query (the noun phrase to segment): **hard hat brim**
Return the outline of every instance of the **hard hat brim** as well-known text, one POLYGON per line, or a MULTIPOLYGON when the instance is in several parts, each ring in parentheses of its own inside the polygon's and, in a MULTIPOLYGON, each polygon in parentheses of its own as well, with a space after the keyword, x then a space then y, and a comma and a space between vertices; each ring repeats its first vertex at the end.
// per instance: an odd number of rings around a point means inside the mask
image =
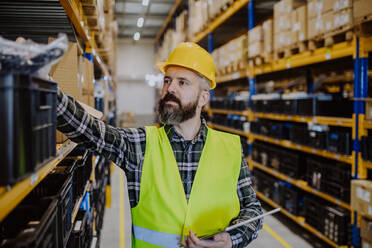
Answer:
MULTIPOLYGON (((197 73, 200 73, 198 72, 197 72, 193 69, 189 67, 182 64, 173 63, 161 62, 157 62, 156 64, 161 72, 164 74, 165 74, 165 68, 168 66, 179 66, 188 69, 197 73)), ((208 78, 207 76, 203 75, 205 77, 210 81, 211 81, 210 89, 212 90, 213 89, 216 87, 216 82, 208 78)))

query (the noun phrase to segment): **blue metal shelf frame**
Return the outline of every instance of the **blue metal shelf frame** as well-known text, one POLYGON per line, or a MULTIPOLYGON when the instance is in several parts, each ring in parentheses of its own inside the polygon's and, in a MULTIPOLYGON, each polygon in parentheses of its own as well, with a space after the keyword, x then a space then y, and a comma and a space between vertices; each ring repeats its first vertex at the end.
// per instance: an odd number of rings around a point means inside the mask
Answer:
MULTIPOLYGON (((209 33, 208 36, 208 52, 211 53, 212 53, 214 48, 213 47, 213 33, 209 33)), ((214 95, 214 91, 212 90, 210 90, 210 100, 213 100, 214 95)))

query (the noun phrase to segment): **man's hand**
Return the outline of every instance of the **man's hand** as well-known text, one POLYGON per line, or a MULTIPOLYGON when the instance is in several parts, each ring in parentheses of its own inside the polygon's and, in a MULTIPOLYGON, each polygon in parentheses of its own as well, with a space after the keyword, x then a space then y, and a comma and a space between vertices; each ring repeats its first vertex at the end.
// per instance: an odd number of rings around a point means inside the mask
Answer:
POLYGON ((186 248, 231 248, 232 246, 232 242, 230 236, 227 232, 220 233, 213 236, 213 239, 209 240, 202 240, 197 237, 191 230, 189 236, 187 236, 186 241, 181 243, 182 246, 186 248))

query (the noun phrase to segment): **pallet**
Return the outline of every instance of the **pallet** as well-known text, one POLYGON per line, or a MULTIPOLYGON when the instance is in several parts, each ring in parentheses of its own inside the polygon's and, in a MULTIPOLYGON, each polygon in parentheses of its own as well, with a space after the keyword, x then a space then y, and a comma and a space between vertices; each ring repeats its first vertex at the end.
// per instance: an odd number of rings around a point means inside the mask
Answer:
POLYGON ((263 54, 259 55, 253 57, 248 59, 248 62, 249 66, 258 66, 269 63, 273 61, 273 54, 268 52, 264 52, 263 54))
POLYGON ((339 28, 328 33, 320 35, 316 37, 309 40, 309 51, 313 51, 318 48, 325 47, 329 47, 335 44, 342 42, 348 41, 352 41, 354 34, 353 26, 347 25, 339 28))
POLYGON ((89 29, 89 30, 99 32, 101 31, 101 27, 99 25, 98 18, 95 16, 88 16, 87 18, 87 22, 89 29))
POLYGON ((354 18, 355 28, 355 33, 359 36, 370 36, 372 33, 372 13, 371 15, 365 16, 361 18, 355 19, 354 18))
POLYGON ((219 16, 224 12, 233 4, 234 0, 227 0, 219 9, 219 10, 214 13, 210 16, 210 20, 214 20, 215 19, 219 16))
POLYGON ((97 6, 93 5, 83 5, 83 11, 86 16, 97 16, 98 14, 97 6))
POLYGON ((280 59, 287 58, 288 58, 294 55, 302 53, 308 50, 308 42, 306 41, 300 41, 302 42, 297 42, 286 47, 284 47, 275 51, 274 52, 274 59, 275 61, 280 59))

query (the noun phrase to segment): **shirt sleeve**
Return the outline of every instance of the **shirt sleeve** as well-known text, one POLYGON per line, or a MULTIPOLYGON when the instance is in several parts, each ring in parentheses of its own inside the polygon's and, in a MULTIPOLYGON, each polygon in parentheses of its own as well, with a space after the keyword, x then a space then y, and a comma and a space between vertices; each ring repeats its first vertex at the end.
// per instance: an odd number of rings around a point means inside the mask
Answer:
MULTIPOLYGON (((259 201, 256 196, 255 192, 252 186, 250 171, 245 159, 244 154, 242 157, 241 169, 237 186, 237 193, 239 198, 240 204, 240 212, 237 218, 232 221, 231 225, 247 220, 262 214, 262 210, 261 205, 259 201)), ((244 248, 253 240, 258 236, 258 232, 262 227, 262 219, 261 219, 235 229, 228 232, 230 235, 232 242, 232 248, 244 248)))
POLYGON ((142 163, 145 151, 146 138, 145 129, 143 128, 118 128, 111 126, 100 120, 93 117, 84 110, 80 104, 71 97, 59 90, 58 89, 57 112, 57 129, 63 133, 74 142, 83 145, 89 149, 93 149, 124 169, 125 172, 133 172, 138 170, 138 166, 142 163))

